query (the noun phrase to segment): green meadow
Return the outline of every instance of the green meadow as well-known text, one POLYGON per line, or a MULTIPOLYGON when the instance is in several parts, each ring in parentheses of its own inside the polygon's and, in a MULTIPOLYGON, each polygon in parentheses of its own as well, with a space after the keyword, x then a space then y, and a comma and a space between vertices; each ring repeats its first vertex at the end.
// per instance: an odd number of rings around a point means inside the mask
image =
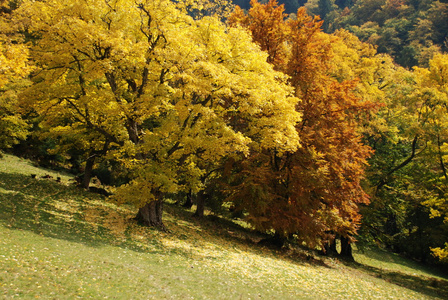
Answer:
POLYGON ((256 243, 261 237, 256 233, 232 221, 210 213, 202 220, 192 218, 193 212, 168 201, 165 206, 164 220, 169 232, 161 232, 154 229, 140 226, 132 219, 136 212, 135 208, 126 205, 118 206, 103 196, 86 192, 74 186, 72 176, 36 167, 31 162, 6 154, 0 161, 0 298, 5 299, 196 299, 448 299, 448 278, 430 268, 379 249, 367 249, 355 252, 356 263, 346 263, 335 258, 324 257, 301 249, 278 250, 262 247, 256 243))

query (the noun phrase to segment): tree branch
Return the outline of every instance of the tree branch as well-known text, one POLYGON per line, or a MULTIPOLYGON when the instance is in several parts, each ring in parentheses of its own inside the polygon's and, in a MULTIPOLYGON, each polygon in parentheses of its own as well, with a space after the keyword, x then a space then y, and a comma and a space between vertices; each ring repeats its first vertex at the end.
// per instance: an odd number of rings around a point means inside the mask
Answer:
POLYGON ((377 185, 376 188, 376 194, 388 181, 388 177, 394 173, 395 172, 401 169, 410 163, 413 159, 416 156, 423 152, 426 148, 426 145, 420 152, 416 153, 417 148, 417 144, 419 137, 420 136, 416 135, 413 140, 411 148, 411 153, 409 157, 397 166, 395 167, 386 174, 380 181, 377 185))

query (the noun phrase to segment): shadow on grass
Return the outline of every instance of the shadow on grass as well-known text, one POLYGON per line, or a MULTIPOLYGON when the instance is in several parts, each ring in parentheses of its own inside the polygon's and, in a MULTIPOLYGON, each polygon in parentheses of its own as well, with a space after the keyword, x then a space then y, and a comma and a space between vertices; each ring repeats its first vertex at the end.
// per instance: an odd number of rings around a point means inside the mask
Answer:
MULTIPOLYGON (((211 232, 224 238, 233 244, 235 249, 252 252, 262 256, 266 256, 267 251, 275 256, 294 264, 317 266, 333 269, 334 267, 327 263, 328 256, 322 256, 313 251, 306 250, 296 247, 293 249, 280 249, 274 246, 269 247, 260 245, 259 242, 270 235, 261 234, 238 224, 228 219, 213 215, 209 215, 199 220, 191 217, 192 212, 178 210, 174 205, 168 205, 167 210, 178 215, 180 214, 184 220, 190 220, 195 226, 199 227, 205 232, 211 232)), ((414 275, 407 273, 390 271, 354 262, 346 261, 337 257, 334 257, 347 266, 361 271, 366 274, 420 293, 433 297, 448 299, 448 280, 438 279, 434 277, 414 275)), ((403 265, 412 269, 417 268, 411 261, 395 258, 392 256, 383 256, 374 252, 369 252, 373 259, 403 265)))
POLYGON ((212 214, 201 219, 194 218, 192 212, 173 204, 165 203, 164 219, 168 229, 172 229, 172 233, 164 234, 152 228, 139 226, 133 219, 136 213, 135 209, 124 206, 117 207, 105 200, 104 196, 89 193, 72 185, 67 185, 57 182, 53 179, 35 178, 23 174, 4 172, 0 172, 0 224, 13 229, 27 230, 43 236, 81 243, 93 247, 109 245, 125 248, 140 252, 155 253, 164 253, 168 251, 194 259, 217 259, 204 253, 200 254, 190 249, 199 249, 209 243, 216 244, 218 248, 225 244, 240 251, 245 251, 260 255, 272 255, 299 264, 317 264, 322 265, 322 261, 317 260, 306 253, 295 252, 286 254, 270 247, 262 247, 258 243, 267 236, 255 232, 230 220, 212 214), (179 243, 171 243, 167 247, 166 240, 175 240, 179 243))
MULTIPOLYGON (((0 225, 13 229, 27 230, 46 237, 61 239, 73 242, 82 243, 88 246, 95 247, 106 245, 111 245, 139 251, 163 253, 163 249, 158 243, 157 239, 147 239, 139 244, 134 241, 133 232, 137 226, 136 222, 130 220, 134 212, 129 209, 114 206, 106 201, 104 197, 96 194, 89 193, 72 185, 66 185, 59 183, 52 179, 33 178, 24 175, 4 173, 0 172, 0 225)), ((155 234, 155 230, 148 228, 141 228, 140 233, 144 236, 149 237, 155 234)))
POLYGON ((226 241, 227 243, 231 244, 233 248, 239 251, 250 253, 265 257, 276 258, 287 261, 292 264, 301 265, 317 266, 331 268, 333 268, 325 262, 325 258, 318 256, 316 252, 296 247, 292 247, 284 248, 267 241, 272 235, 262 233, 241 225, 234 221, 218 215, 213 214, 207 215, 201 218, 193 217, 193 213, 170 204, 166 210, 175 212, 176 216, 181 216, 185 220, 190 220, 194 225, 202 230, 202 232, 207 232, 226 241))
MULTIPOLYGON (((199 255, 178 246, 168 249, 164 246, 161 238, 163 234, 154 229, 138 226, 135 221, 131 220, 134 215, 135 211, 126 207, 118 207, 105 201, 104 196, 88 193, 75 187, 62 184, 50 179, 36 179, 25 175, 5 173, 0 172, 0 226, 30 231, 43 236, 84 244, 93 247, 99 247, 108 245, 120 247, 139 252, 165 254, 169 251, 176 254, 195 259, 199 255)), ((269 255, 267 251, 259 246, 255 246, 263 236, 257 234, 250 230, 231 221, 215 216, 209 216, 201 220, 192 219, 192 213, 174 205, 166 205, 167 225, 176 229, 172 235, 174 239, 186 240, 199 246, 207 240, 206 234, 215 242, 219 243, 219 239, 230 244, 235 248, 241 251, 248 251, 261 255, 269 255)), ((430 296, 448 298, 448 281, 427 277, 387 271, 382 269, 356 263, 347 263, 349 266, 381 279, 430 296)), ((325 262, 315 257, 308 257, 308 254, 290 253, 268 249, 270 253, 282 259, 286 259, 297 264, 307 264, 325 266, 325 262)), ((221 257, 202 257, 197 258, 218 259, 221 257)))
POLYGON ((434 275, 443 277, 447 278, 448 273, 444 270, 442 266, 436 266, 424 265, 416 261, 409 259, 405 259, 405 256, 382 249, 376 248, 371 248, 369 246, 360 249, 359 253, 362 254, 367 255, 369 259, 380 261, 388 265, 393 264, 400 268, 403 267, 411 269, 418 269, 434 275))
POLYGON ((438 279, 433 277, 418 275, 413 275, 406 273, 386 270, 381 268, 370 266, 355 262, 343 262, 348 266, 359 270, 374 277, 382 279, 388 282, 426 295, 432 297, 438 297, 444 299, 448 299, 448 280, 438 279))
POLYGON ((194 248, 200 248, 207 243, 215 243, 219 246, 220 240, 244 251, 263 252, 253 247, 254 243, 234 237, 233 233, 243 235, 249 234, 246 229, 230 221, 224 219, 218 220, 208 217, 200 220, 193 218, 192 213, 176 205, 166 203, 164 217, 168 229, 173 229, 171 233, 163 233, 153 228, 141 226, 134 220, 136 210, 125 205, 117 206, 106 200, 104 196, 87 192, 72 185, 61 184, 52 179, 34 178, 21 174, 0 172, 0 225, 13 229, 27 230, 39 235, 84 244, 91 247, 99 247, 107 245, 120 247, 139 252, 163 254, 171 253, 194 259, 220 259, 206 254, 195 253, 194 248), (166 245, 167 240, 172 241, 178 239, 180 243, 170 243, 166 245))

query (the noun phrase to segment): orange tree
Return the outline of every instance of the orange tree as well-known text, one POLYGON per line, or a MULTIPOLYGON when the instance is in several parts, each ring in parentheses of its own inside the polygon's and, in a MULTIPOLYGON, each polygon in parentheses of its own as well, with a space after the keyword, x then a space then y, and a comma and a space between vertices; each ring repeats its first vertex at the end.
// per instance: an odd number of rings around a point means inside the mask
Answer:
POLYGON ((332 43, 339 38, 323 33, 321 29, 322 23, 319 19, 308 16, 303 9, 298 9, 296 20, 286 20, 282 7, 273 1, 263 5, 253 0, 249 12, 245 15, 238 7, 229 20, 231 26, 244 26, 252 32, 254 41, 269 54, 268 61, 275 63, 275 68, 290 76, 289 82, 294 87, 296 95, 301 99, 296 108, 302 115, 302 121, 295 127, 301 138, 301 146, 297 151, 280 154, 274 151, 266 151, 251 157, 238 167, 242 170, 239 176, 233 176, 233 186, 231 199, 236 203, 236 208, 248 211, 248 220, 257 228, 263 230, 274 230, 278 236, 286 238, 292 235, 312 246, 324 246, 337 235, 344 241, 342 253, 351 258, 350 242, 356 233, 360 220, 358 205, 369 202, 369 198, 361 186, 367 159, 371 153, 370 148, 362 143, 359 128, 359 118, 361 113, 373 109, 371 103, 356 97, 354 91, 358 83, 356 80, 338 80, 334 75, 336 51, 332 47, 332 43))

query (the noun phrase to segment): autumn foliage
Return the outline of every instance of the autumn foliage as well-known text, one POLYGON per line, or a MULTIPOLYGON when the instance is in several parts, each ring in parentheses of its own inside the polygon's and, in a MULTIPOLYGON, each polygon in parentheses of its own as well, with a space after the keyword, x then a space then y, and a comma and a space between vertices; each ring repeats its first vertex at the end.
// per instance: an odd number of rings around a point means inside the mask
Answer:
POLYGON ((233 196, 240 205, 249 211, 249 220, 257 227, 264 230, 273 230, 284 237, 294 235, 310 244, 323 244, 336 234, 349 238, 355 235, 360 219, 358 204, 367 204, 369 200, 361 185, 367 160, 371 153, 370 148, 362 143, 357 120, 361 113, 372 108, 371 104, 360 99, 353 94, 357 81, 339 81, 331 76, 332 61, 334 54, 331 42, 335 37, 322 33, 319 19, 308 16, 303 9, 298 9, 296 20, 286 20, 282 6, 271 0, 266 6, 252 0, 252 7, 246 16, 238 8, 230 20, 231 26, 244 26, 252 32, 254 41, 269 54, 268 60, 274 63, 276 68, 290 76, 289 82, 294 87, 296 95, 301 100, 295 109, 302 114, 302 120, 297 124, 296 129, 301 139, 301 147, 296 151, 281 155, 275 152, 266 152, 252 156, 244 165, 244 175, 233 196))
MULTIPOLYGON (((448 154, 447 125, 447 55, 438 54, 426 59, 428 65, 406 70, 396 64, 390 56, 377 53, 376 47, 363 42, 347 30, 338 30, 331 34, 323 32, 330 29, 313 10, 311 3, 291 14, 287 15, 283 6, 272 0, 264 4, 253 0, 248 11, 233 6, 227 1, 113 0, 48 0, 36 1, 0 1, 0 148, 31 151, 33 157, 42 154, 58 157, 57 163, 79 174, 82 188, 88 188, 95 170, 115 175, 112 201, 134 205, 140 222, 164 229, 163 204, 169 197, 179 202, 195 199, 197 217, 203 216, 205 207, 218 211, 243 218, 259 231, 271 234, 280 241, 293 240, 308 247, 330 250, 335 239, 341 239, 343 253, 350 257, 350 244, 356 240, 362 223, 363 239, 382 243, 388 247, 415 248, 412 240, 434 223, 437 230, 424 250, 446 259, 448 250, 443 241, 448 235, 446 229, 448 168, 445 161, 448 154), (410 240, 409 247, 399 244, 410 240)), ((387 11, 396 13, 403 3, 394 0, 385 6, 387 11)), ((318 1, 319 11, 326 3, 318 1)))
POLYGON ((250 151, 275 148, 290 152, 296 149, 299 141, 295 126, 300 119, 300 114, 294 110, 297 100, 287 83, 285 74, 274 71, 272 66, 266 62, 266 54, 255 45, 246 31, 238 28, 226 28, 217 15, 193 19, 186 4, 162 0, 137 2, 122 0, 100 2, 86 0, 78 3, 68 0, 55 3, 51 1, 27 2, 17 12, 30 36, 34 37, 31 53, 37 68, 32 77, 34 83, 22 96, 24 106, 44 116, 47 135, 57 139, 67 140, 69 145, 77 144, 85 153, 86 160, 84 177, 87 188, 90 180, 88 173, 97 159, 116 160, 128 171, 128 182, 117 189, 114 198, 120 202, 131 202, 140 209, 138 217, 143 223, 163 228, 162 211, 164 194, 184 191, 201 192, 206 188, 206 179, 225 156, 246 156, 250 151))

